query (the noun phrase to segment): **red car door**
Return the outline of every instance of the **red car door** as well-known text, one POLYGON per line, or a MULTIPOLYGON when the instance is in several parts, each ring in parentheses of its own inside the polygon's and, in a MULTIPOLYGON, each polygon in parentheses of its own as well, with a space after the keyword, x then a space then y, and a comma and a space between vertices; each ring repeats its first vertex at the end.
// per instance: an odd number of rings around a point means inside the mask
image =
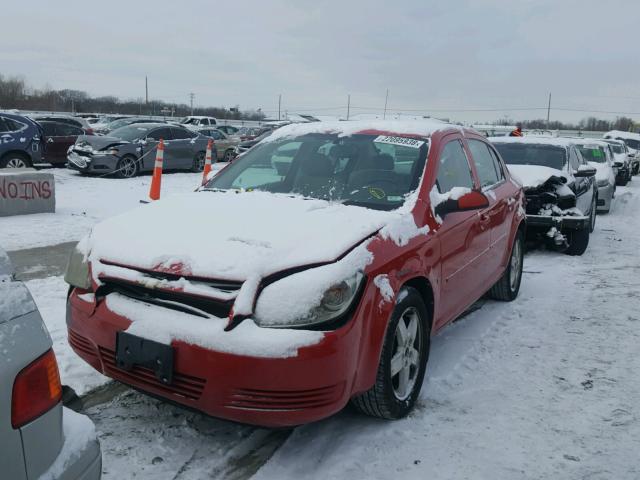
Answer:
MULTIPOLYGON (((487 224, 481 217, 480 210, 472 210, 450 213, 445 216, 438 232, 441 254, 441 280, 439 310, 436 316, 437 320, 436 329, 461 313, 483 293, 484 264, 490 244, 490 235, 487 224)), ((438 158, 435 188, 442 194, 448 194, 455 186, 476 190, 477 186, 472 169, 458 134, 445 137, 438 158)))
POLYGON ((78 136, 84 134, 83 130, 77 127, 63 123, 51 122, 41 122, 45 138, 44 149, 44 161, 53 164, 65 164, 67 161, 67 151, 70 146, 76 142, 78 136))
POLYGON ((486 289, 488 289, 501 271, 510 238, 512 212, 515 207, 517 190, 515 186, 506 180, 503 166, 493 148, 487 143, 480 139, 467 138, 467 145, 471 154, 479 182, 483 192, 489 200, 489 206, 480 213, 483 220, 487 222, 490 235, 490 251, 486 259, 486 289))

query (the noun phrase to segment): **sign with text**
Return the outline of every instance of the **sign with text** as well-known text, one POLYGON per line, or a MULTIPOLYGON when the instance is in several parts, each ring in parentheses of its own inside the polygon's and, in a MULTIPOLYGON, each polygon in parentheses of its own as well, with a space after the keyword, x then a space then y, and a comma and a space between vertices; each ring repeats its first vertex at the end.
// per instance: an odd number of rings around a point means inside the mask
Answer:
POLYGON ((53 174, 41 172, 31 169, 2 169, 0 173, 0 216, 55 212, 55 183, 53 174))

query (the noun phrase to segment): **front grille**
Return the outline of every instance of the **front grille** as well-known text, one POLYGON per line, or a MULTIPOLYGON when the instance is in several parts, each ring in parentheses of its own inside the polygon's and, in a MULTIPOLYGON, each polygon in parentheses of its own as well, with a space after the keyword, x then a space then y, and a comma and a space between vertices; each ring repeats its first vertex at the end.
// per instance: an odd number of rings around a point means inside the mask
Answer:
POLYGON ((97 358, 98 356, 95 349, 93 345, 90 341, 73 330, 69 329, 68 332, 68 340, 70 345, 76 350, 83 353, 88 356, 92 357, 97 358))
POLYGON ((99 347, 100 356, 105 369, 105 373, 125 383, 129 383, 136 386, 147 387, 152 387, 166 394, 178 395, 191 400, 197 400, 201 397, 206 383, 205 379, 174 372, 172 384, 168 385, 161 383, 156 377, 153 371, 147 368, 139 366, 134 366, 132 370, 127 371, 116 368, 115 352, 105 348, 99 347))
POLYGON ((156 303, 164 307, 186 313, 195 313, 192 309, 188 307, 202 311, 219 318, 224 318, 228 317, 233 305, 233 300, 219 300, 207 297, 198 296, 180 292, 155 289, 122 280, 110 278, 107 279, 101 278, 103 285, 97 293, 101 295, 106 295, 112 292, 116 292, 131 298, 152 303, 156 303))
POLYGON ((240 389, 234 390, 227 400, 226 406, 232 408, 243 409, 277 411, 296 410, 301 410, 314 408, 318 408, 330 405, 339 399, 343 389, 342 384, 313 389, 290 391, 280 391, 249 389, 240 389))

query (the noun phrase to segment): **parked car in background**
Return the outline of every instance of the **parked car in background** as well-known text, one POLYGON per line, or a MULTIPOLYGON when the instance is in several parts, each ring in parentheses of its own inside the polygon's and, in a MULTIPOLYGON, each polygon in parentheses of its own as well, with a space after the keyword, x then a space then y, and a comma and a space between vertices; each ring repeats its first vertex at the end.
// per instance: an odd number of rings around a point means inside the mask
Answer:
POLYGON ((109 133, 114 130, 130 125, 134 124, 151 123, 155 124, 160 123, 166 123, 166 122, 148 118, 130 117, 125 118, 117 119, 101 127, 95 127, 94 129, 95 133, 105 135, 109 133))
POLYGON ((239 136, 241 141, 248 141, 253 140, 262 135, 274 129, 274 127, 270 126, 265 126, 261 127, 241 127, 236 133, 237 136, 239 136))
POLYGON ((512 173, 522 183, 526 197, 527 233, 529 239, 543 243, 552 248, 561 250, 570 255, 581 255, 587 250, 590 234, 595 227, 598 192, 595 182, 596 169, 588 164, 579 151, 574 140, 564 138, 527 136, 525 137, 494 137, 490 139, 497 149, 512 173))
POLYGON ((234 126, 228 125, 218 125, 216 128, 226 134, 231 136, 236 135, 239 129, 239 128, 234 126))
POLYGON ((628 148, 628 152, 631 175, 637 175, 640 171, 640 134, 631 132, 618 131, 614 130, 606 133, 603 137, 605 139, 614 139, 623 141, 628 148))
POLYGON ((236 147, 234 151, 234 158, 245 153, 250 149, 261 141, 266 138, 272 134, 274 130, 268 130, 259 136, 251 140, 241 141, 236 147))
POLYGON ((629 149, 622 140, 604 139, 604 141, 609 144, 613 152, 614 166, 616 170, 616 184, 619 186, 624 186, 632 179, 631 166, 631 158, 629 149))
POLYGON ((228 162, 232 160, 235 156, 235 148, 240 142, 239 138, 234 136, 229 136, 218 129, 209 127, 208 128, 204 127, 196 130, 199 134, 212 138, 215 142, 217 153, 217 160, 220 160, 228 162))
POLYGON ((318 420, 340 411, 349 401, 364 414, 390 419, 402 418, 412 410, 423 383, 431 337, 488 291, 492 298, 509 302, 518 296, 522 274, 525 220, 522 191, 485 137, 472 130, 434 121, 401 122, 363 121, 286 126, 219 172, 200 191, 174 196, 101 222, 72 254, 65 280, 71 285, 66 309, 70 344, 79 356, 106 375, 138 389, 218 417, 265 426, 289 426, 318 420))
POLYGON ((42 146, 41 142, 42 134, 41 127, 33 120, 24 116, 8 113, 0 112, 0 168, 27 168, 41 162, 42 150, 42 146))
POLYGON ((107 125, 115 121, 124 118, 128 117, 121 115, 105 115, 99 117, 97 122, 93 122, 92 125, 94 129, 94 133, 100 134, 107 125))
POLYGON ((203 171, 208 138, 188 129, 179 126, 160 123, 139 123, 122 127, 111 132, 109 136, 82 136, 69 148, 67 167, 82 173, 101 174, 113 174, 120 178, 131 178, 142 172, 153 170, 158 142, 163 139, 165 148, 163 168, 167 170, 188 170, 196 172, 203 171))
POLYGON ((0 463, 2 467, 1 478, 8 480, 33 480, 41 477, 58 480, 98 480, 101 476, 101 453, 94 426, 89 418, 62 407, 62 389, 56 357, 52 349, 52 342, 34 301, 25 285, 14 279, 13 267, 6 253, 0 247, 0 350, 2 357, 0 364, 0 463))
POLYGON ((194 128, 203 127, 216 126, 218 122, 214 117, 202 116, 188 116, 183 119, 180 122, 181 125, 188 128, 194 128))
POLYGON ((85 118, 65 115, 52 115, 39 114, 30 116, 37 122, 46 121, 52 121, 60 123, 65 123, 76 127, 81 128, 91 134, 93 133, 93 128, 85 118))
POLYGON ((45 163, 49 163, 55 166, 65 166, 67 162, 67 153, 70 146, 74 144, 79 136, 88 135, 93 135, 92 130, 88 131, 76 126, 66 123, 50 121, 40 121, 38 122, 42 129, 42 156, 41 161, 45 163))
POLYGON ((583 158, 596 169, 595 180, 598 191, 597 200, 597 211, 607 213, 610 211, 616 188, 616 172, 614 169, 614 161, 610 144, 603 141, 597 141, 585 139, 576 140, 576 144, 583 158))

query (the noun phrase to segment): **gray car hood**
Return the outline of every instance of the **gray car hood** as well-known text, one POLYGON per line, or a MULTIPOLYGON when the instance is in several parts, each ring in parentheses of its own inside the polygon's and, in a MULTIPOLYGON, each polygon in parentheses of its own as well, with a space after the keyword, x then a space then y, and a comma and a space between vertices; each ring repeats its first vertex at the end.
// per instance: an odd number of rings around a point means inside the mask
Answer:
POLYGON ((119 138, 115 137, 105 136, 100 136, 85 135, 77 137, 76 146, 82 146, 86 145, 90 146, 93 150, 101 150, 112 145, 130 144, 132 142, 125 141, 119 138))

